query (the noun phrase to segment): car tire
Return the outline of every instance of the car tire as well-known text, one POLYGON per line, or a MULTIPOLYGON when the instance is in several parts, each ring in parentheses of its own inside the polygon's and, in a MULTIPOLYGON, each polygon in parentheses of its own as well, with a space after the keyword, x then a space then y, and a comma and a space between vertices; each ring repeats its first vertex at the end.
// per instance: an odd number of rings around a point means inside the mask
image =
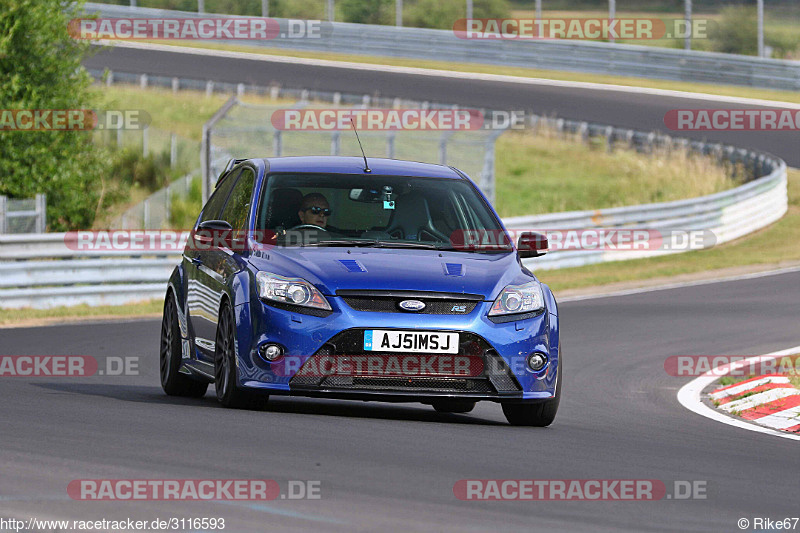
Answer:
POLYGON ((476 407, 476 401, 455 400, 451 400, 438 400, 433 402, 432 405, 435 410, 440 413, 455 413, 462 414, 471 412, 476 407))
POLYGON ((506 403, 502 404, 502 409, 507 420, 511 425, 518 426, 524 426, 545 427, 550 425, 555 419, 560 401, 562 381, 562 353, 559 345, 557 381, 555 396, 553 399, 531 404, 520 404, 506 403))
POLYGON ((230 306, 226 303, 222 307, 217 327, 214 364, 215 368, 215 386, 217 399, 224 407, 238 409, 260 409, 268 402, 268 395, 243 390, 238 387, 235 342, 236 344, 236 335, 235 320, 230 306))
POLYGON ((203 397, 208 389, 208 383, 196 380, 185 374, 180 373, 182 355, 180 330, 178 323, 177 307, 173 294, 169 292, 165 301, 162 322, 160 348, 160 375, 162 388, 167 395, 187 397, 203 397))

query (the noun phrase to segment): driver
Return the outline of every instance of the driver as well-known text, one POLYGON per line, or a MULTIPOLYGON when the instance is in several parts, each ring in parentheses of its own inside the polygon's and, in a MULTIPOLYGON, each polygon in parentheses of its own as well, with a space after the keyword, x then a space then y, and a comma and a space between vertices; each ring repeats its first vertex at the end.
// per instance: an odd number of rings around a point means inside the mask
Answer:
POLYGON ((331 214, 331 210, 328 202, 324 195, 317 193, 309 193, 303 197, 298 213, 298 215, 302 223, 317 226, 324 229, 327 225, 328 218, 331 214))

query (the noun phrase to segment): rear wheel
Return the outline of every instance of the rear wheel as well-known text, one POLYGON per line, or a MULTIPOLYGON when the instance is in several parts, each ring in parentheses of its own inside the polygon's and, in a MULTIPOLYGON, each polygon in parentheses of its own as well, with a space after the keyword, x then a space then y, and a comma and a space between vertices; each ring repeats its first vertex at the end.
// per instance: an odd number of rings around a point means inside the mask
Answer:
POLYGON ((562 380, 562 359, 561 350, 559 344, 559 356, 556 391, 553 399, 538 403, 528 404, 501 404, 504 414, 511 425, 521 426, 547 427, 555 420, 560 400, 562 380))
POLYGON ((433 408, 438 412, 443 413, 468 413, 472 411, 476 405, 476 402, 472 401, 458 400, 452 400, 448 399, 446 400, 437 400, 432 403, 433 408))
POLYGON ((180 330, 178 324, 177 308, 173 294, 169 292, 166 299, 162 321, 160 344, 160 375, 162 387, 166 394, 173 396, 196 397, 202 397, 207 392, 208 384, 193 379, 187 375, 179 372, 182 358, 180 330))
POLYGON ((225 304, 221 311, 217 329, 215 355, 215 386, 217 399, 224 407, 243 409, 255 409, 260 408, 268 401, 268 395, 255 393, 242 390, 237 387, 237 372, 235 344, 236 340, 235 323, 230 305, 225 304))

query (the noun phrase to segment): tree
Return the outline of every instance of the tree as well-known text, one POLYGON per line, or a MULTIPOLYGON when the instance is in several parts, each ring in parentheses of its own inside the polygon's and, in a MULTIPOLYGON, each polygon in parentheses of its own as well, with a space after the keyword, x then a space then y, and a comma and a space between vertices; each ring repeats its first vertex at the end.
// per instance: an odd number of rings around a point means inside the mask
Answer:
MULTIPOLYGON (((60 0, 0 0, 0 110, 31 109, 92 109, 93 98, 90 91, 91 77, 81 66, 81 60, 91 51, 89 42, 72 39, 68 33, 68 20, 82 16, 75 2, 67 5, 60 0)), ((99 194, 99 179, 102 168, 102 153, 92 145, 90 133, 85 131, 0 131, 0 194, 27 199, 37 193, 47 193, 48 225, 51 230, 62 230, 90 226, 95 216, 99 194)))

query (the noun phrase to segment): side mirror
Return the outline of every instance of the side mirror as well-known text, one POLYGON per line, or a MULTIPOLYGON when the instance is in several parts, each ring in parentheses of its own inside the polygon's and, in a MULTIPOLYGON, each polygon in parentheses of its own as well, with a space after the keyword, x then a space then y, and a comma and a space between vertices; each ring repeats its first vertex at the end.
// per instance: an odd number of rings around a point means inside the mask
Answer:
POLYGON ((519 237, 517 248, 520 258, 528 258, 537 257, 545 255, 548 249, 548 240, 545 235, 535 232, 522 232, 519 237))
MULTIPOLYGON (((231 225, 227 221, 221 220, 206 220, 208 221, 201 222, 193 233, 194 240, 205 245, 212 245, 215 241, 220 242, 219 234, 225 234, 230 235, 233 229, 231 225)), ((229 241, 231 237, 222 239, 223 243, 229 241)))

